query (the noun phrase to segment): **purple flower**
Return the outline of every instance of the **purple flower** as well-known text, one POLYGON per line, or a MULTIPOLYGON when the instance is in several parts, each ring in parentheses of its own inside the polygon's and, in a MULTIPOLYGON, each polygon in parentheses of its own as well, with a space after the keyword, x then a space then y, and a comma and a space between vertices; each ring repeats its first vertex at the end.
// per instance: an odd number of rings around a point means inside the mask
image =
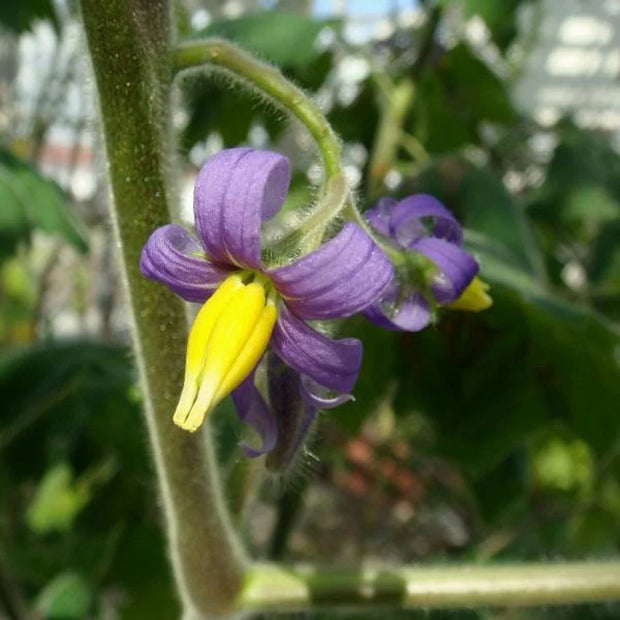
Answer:
POLYGON ((318 408, 333 407, 347 399, 355 383, 361 364, 362 344, 353 338, 334 340, 317 331, 308 321, 346 317, 363 310, 379 296, 394 275, 391 263, 373 241, 358 225, 348 222, 336 236, 314 251, 284 266, 266 267, 261 256, 261 224, 279 211, 287 195, 290 178, 289 161, 280 154, 246 148, 224 150, 208 160, 197 176, 194 198, 195 223, 198 239, 178 225, 166 225, 153 233, 143 249, 140 265, 143 274, 168 286, 183 299, 204 304, 193 325, 188 344, 185 385, 173 419, 180 427, 193 432, 221 399, 231 392, 240 417, 258 433, 263 444, 257 449, 246 446, 248 454, 255 455, 276 449, 296 451, 290 447, 301 443, 318 408), (275 374, 275 361, 269 364, 269 395, 266 401, 255 385, 255 370, 267 346, 271 348, 273 359, 285 364, 281 382, 275 374), (277 415, 287 415, 286 406, 280 402, 289 392, 296 392, 298 419, 282 422, 277 415), (288 433, 288 446, 282 446, 282 435, 288 433))
POLYGON ((389 198, 383 198, 371 209, 366 212, 365 216, 373 228, 401 253, 403 260, 399 273, 388 286, 378 300, 363 312, 368 318, 386 329, 418 331, 429 325, 435 307, 454 304, 461 309, 480 310, 490 306, 491 300, 485 292, 486 286, 475 277, 480 269, 475 259, 462 248, 463 236, 462 228, 450 211, 431 195, 416 194, 399 201, 389 198), (470 291, 467 298, 463 295, 466 290, 470 291))

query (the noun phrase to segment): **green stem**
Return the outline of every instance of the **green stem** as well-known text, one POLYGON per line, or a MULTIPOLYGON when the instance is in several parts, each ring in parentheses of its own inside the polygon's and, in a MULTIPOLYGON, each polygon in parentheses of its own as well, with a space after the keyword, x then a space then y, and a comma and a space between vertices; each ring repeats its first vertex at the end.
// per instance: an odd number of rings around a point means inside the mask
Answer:
POLYGON ((275 67, 261 61, 229 42, 218 39, 209 39, 201 41, 189 42, 180 45, 173 53, 173 65, 177 72, 209 64, 223 69, 242 79, 249 85, 258 89, 286 111, 295 115, 308 130, 318 144, 323 160, 327 179, 342 176, 341 163, 341 146, 338 138, 318 106, 300 89, 293 84, 275 67))
POLYGON ((341 162, 341 143, 320 109, 304 92, 293 84, 275 67, 261 61, 228 41, 213 38, 181 44, 173 53, 173 66, 177 72, 209 65, 222 69, 253 90, 257 90, 282 109, 296 117, 307 129, 315 140, 320 150, 325 170, 325 177, 315 209, 303 214, 279 235, 277 242, 269 247, 274 255, 285 254, 285 250, 295 247, 303 251, 310 251, 319 245, 330 222, 348 205, 354 208, 352 198, 343 173, 341 162))
POLYGON ((506 607, 553 605, 567 606, 581 603, 620 600, 620 562, 584 562, 580 563, 418 568, 396 568, 384 567, 341 570, 331 568, 287 567, 272 565, 258 565, 250 569, 239 608, 267 612, 302 610, 325 608, 445 608, 497 606, 506 607))
POLYGON ((202 433, 190 434, 177 429, 170 421, 183 380, 187 324, 182 302, 163 287, 144 278, 139 271, 140 252, 149 236, 157 227, 169 222, 169 185, 166 173, 171 167, 169 96, 172 75, 169 63, 169 18, 167 0, 82 0, 81 5, 85 30, 97 85, 113 200, 112 211, 134 325, 133 336, 146 404, 146 419, 159 480, 173 566, 184 609, 184 618, 202 618, 227 612, 237 596, 244 578, 245 564, 243 553, 231 527, 222 496, 210 432, 206 424, 202 433))
POLYGON ((414 100, 416 92, 416 83, 426 64, 433 49, 436 34, 442 15, 441 6, 434 6, 428 13, 416 59, 412 66, 408 76, 396 84, 388 85, 381 89, 382 101, 382 112, 370 160, 368 176, 368 192, 370 198, 375 198, 380 191, 386 174, 395 164, 399 148, 402 144, 404 131, 403 127, 414 100))
POLYGON ((384 106, 374 143, 368 174, 369 194, 372 199, 381 191, 384 178, 392 167, 397 155, 398 149, 401 143, 402 128, 415 96, 415 86, 412 80, 406 78, 394 86, 384 101, 384 106))

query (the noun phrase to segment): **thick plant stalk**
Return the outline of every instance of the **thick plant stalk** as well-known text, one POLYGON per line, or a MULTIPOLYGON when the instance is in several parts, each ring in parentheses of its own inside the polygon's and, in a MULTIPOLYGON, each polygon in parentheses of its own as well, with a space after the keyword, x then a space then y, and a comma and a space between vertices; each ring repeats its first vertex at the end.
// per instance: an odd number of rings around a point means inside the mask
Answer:
POLYGON ((241 587, 245 569, 244 555, 231 527, 222 497, 211 438, 206 424, 202 433, 190 434, 175 427, 171 419, 183 380, 187 324, 182 302, 163 287, 142 277, 138 266, 141 249, 152 231, 169 221, 167 169, 170 165, 168 148, 170 71, 169 66, 169 18, 167 0, 82 0, 82 15, 98 91, 112 193, 112 213, 122 254, 122 267, 129 295, 134 323, 134 340, 145 399, 146 417, 159 480, 172 561, 186 619, 201 618, 222 614, 230 610, 241 587))
POLYGON ((374 609, 381 607, 394 609, 463 608, 495 606, 502 607, 528 607, 552 605, 568 606, 580 603, 611 601, 620 599, 620 562, 586 562, 501 565, 494 566, 378 567, 347 570, 328 567, 287 567, 272 565, 257 566, 250 571, 240 607, 265 612, 285 612, 314 609, 374 609))

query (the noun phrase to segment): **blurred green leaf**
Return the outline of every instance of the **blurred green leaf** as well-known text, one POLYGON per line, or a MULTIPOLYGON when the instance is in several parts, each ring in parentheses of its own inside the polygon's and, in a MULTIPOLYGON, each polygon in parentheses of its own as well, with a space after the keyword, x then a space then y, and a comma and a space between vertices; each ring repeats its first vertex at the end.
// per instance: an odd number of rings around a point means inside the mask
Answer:
MULTIPOLYGON (((114 602, 113 607, 121 618, 177 618, 178 609, 166 556, 157 497, 152 481, 152 464, 147 445, 141 411, 141 401, 130 354, 125 347, 76 341, 44 343, 0 351, 0 401, 7 404, 0 409, 0 515, 16 514, 18 518, 0 519, 0 537, 8 543, 3 549, 16 576, 31 590, 43 587, 65 567, 75 571, 100 592, 102 588, 130 594, 127 598, 114 602), (23 516, 32 500, 34 486, 40 479, 37 516, 46 527, 73 519, 72 527, 43 536, 31 530, 23 516)), ((80 612, 76 617, 87 618, 89 613, 80 612)))
POLYGON ((593 132, 584 131, 577 128, 570 122, 564 121, 558 127, 559 141, 555 149, 543 184, 531 197, 529 203, 529 213, 538 221, 546 225, 549 233, 555 232, 565 236, 567 230, 577 237, 589 240, 592 232, 592 224, 603 223, 614 218, 620 218, 620 157, 609 144, 607 139, 593 132), (557 230, 558 224, 562 224, 562 229, 557 230))
POLYGON ((61 463, 48 470, 39 484, 32 502, 28 509, 26 516, 28 523, 32 530, 39 534, 44 534, 53 531, 65 531, 70 528, 76 516, 88 502, 90 498, 90 489, 83 485, 74 484, 72 469, 67 463, 61 463))
POLYGON ((615 288, 615 293, 620 294, 620 218, 605 225, 601 230, 594 242, 591 249, 588 272, 590 283, 603 285, 608 284, 615 288))
POLYGON ((517 21, 519 8, 523 5, 538 0, 503 0, 499 2, 495 0, 439 0, 439 4, 446 8, 452 8, 457 7, 462 10, 465 19, 475 16, 480 17, 485 23, 489 30, 493 40, 499 48, 503 51, 512 43, 518 32, 517 21))
POLYGON ((337 100, 329 114, 329 120, 343 140, 350 142, 360 142, 370 151, 375 137, 379 115, 378 94, 371 78, 360 84, 360 90, 352 101, 344 103, 337 100))
MULTIPOLYGON (((194 37, 220 36, 234 41, 268 61, 278 64, 283 73, 306 89, 315 90, 322 84, 331 67, 332 58, 331 53, 322 51, 317 44, 317 37, 325 28, 340 29, 340 22, 336 20, 316 20, 303 14, 278 11, 244 16, 236 19, 217 20, 194 37)), ((245 87, 233 88, 211 75, 189 75, 182 84, 184 101, 189 117, 181 137, 182 150, 188 151, 198 142, 205 139, 210 131, 218 131, 227 147, 235 146, 246 141, 250 129, 254 123, 260 123, 274 140, 288 121, 278 110, 245 87)))
POLYGON ((285 67, 297 66, 302 67, 313 61, 320 53, 317 41, 318 34, 325 28, 339 29, 341 23, 337 20, 317 20, 301 13, 280 11, 268 11, 240 17, 235 19, 217 20, 196 35, 201 37, 218 36, 235 42, 270 61, 285 67))
POLYGON ((479 143, 479 126, 483 121, 504 124, 512 122, 516 117, 506 86, 465 44, 458 44, 442 56, 431 71, 426 71, 419 80, 416 98, 409 123, 413 134, 424 143, 430 153, 442 153, 461 148, 466 145, 479 143))
POLYGON ((594 479, 594 465, 589 445, 578 439, 567 440, 556 435, 534 445, 532 457, 532 474, 535 485, 542 489, 566 492, 576 492, 582 496, 589 495, 593 489, 594 479))
POLYGON ((26 162, 18 158, 8 151, 0 148, 0 260, 11 254, 19 242, 28 240, 33 230, 39 230, 52 234, 58 234, 80 251, 85 252, 88 248, 85 233, 73 213, 69 211, 67 202, 60 188, 50 180, 43 177, 26 162))
POLYGON ((500 179, 487 169, 470 166, 464 174, 460 189, 460 201, 464 225, 469 229, 483 233, 495 243, 502 246, 514 257, 515 263, 525 271, 535 276, 540 280, 544 279, 545 269, 541 253, 530 227, 524 215, 500 179))
POLYGON ((108 460, 95 467, 90 469, 75 480, 71 466, 65 462, 57 464, 47 471, 37 487, 36 493, 29 507, 26 515, 27 521, 31 529, 38 534, 44 534, 54 531, 68 531, 80 511, 88 504, 91 499, 95 486, 108 480, 115 470, 112 460, 108 460))
POLYGON ((495 0, 464 0, 464 6, 466 17, 476 15, 482 18, 489 29, 492 38, 501 50, 505 50, 514 40, 518 32, 517 25, 517 17, 518 9, 524 4, 533 0, 503 0, 500 3, 495 0))
POLYGON ((18 34, 20 34, 27 30, 31 29, 36 20, 45 20, 50 22, 58 29, 58 23, 54 7, 53 0, 20 0, 17 2, 4 2, 0 3, 0 23, 8 29, 18 34))
POLYGON ((105 415, 129 405, 128 391, 133 384, 133 372, 124 348, 85 342, 68 342, 17 347, 0 351, 0 401, 9 404, 0 411, 0 451, 11 463, 14 472, 39 476, 54 456, 64 456, 66 447, 79 444, 88 428, 91 414, 105 415))
POLYGON ((617 515, 610 512, 599 506, 593 506, 575 515, 568 524, 571 544, 581 551, 590 553, 595 552, 615 553, 619 539, 617 515))
POLYGON ((82 620, 87 617, 92 603, 93 595, 91 585, 82 577, 76 573, 68 571, 57 576, 43 588, 36 600, 35 607, 45 620, 82 620))

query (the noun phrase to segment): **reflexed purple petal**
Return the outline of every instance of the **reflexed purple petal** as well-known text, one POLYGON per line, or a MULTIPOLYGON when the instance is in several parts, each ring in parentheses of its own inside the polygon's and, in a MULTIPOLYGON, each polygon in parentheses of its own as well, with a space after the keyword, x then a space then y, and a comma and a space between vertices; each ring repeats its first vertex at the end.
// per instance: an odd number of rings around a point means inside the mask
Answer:
POLYGON ((431 318, 431 314, 428 302, 422 294, 418 293, 408 297, 397 307, 393 309, 389 309, 378 303, 366 309, 364 313, 367 318, 376 324, 386 329, 413 332, 423 330, 429 323, 431 318))
POLYGON ((210 297, 219 283, 230 274, 229 268, 215 265, 203 257, 205 251, 200 244, 190 233, 180 226, 174 225, 165 225, 152 233, 143 249, 140 260, 140 269, 145 276, 160 282, 166 285, 185 300, 193 302, 203 302, 210 297))
POLYGON ((457 300, 479 271, 479 266, 475 259, 461 248, 444 240, 433 238, 425 238, 417 241, 412 248, 422 253, 435 263, 440 271, 432 287, 433 292, 438 302, 444 304, 457 300))
POLYGON ((422 330, 430 323, 431 313, 429 305, 423 294, 419 292, 411 292, 401 301, 400 287, 395 280, 382 296, 380 300, 365 310, 364 315, 370 320, 381 327, 391 330, 408 331, 414 332, 422 330))
POLYGON ((386 237, 390 237, 390 225, 391 213, 398 202, 396 199, 389 197, 385 197, 378 200, 378 202, 370 209, 364 212, 364 216, 366 219, 378 233, 386 237))
POLYGON ((246 148, 235 148, 222 151, 209 159, 199 172, 195 185, 194 206, 196 228, 203 241, 208 252, 215 260, 259 269, 261 247, 260 236, 262 220, 273 216, 281 207, 286 197, 290 180, 290 166, 287 158, 277 153, 246 148))
POLYGON ((351 394, 341 394, 331 395, 321 386, 307 376, 301 376, 300 389, 303 399, 317 409, 331 409, 355 399, 351 394))
POLYGON ((393 209, 390 224, 390 234, 403 247, 410 248, 419 239, 430 235, 460 245, 462 244, 462 227, 450 211, 431 195, 423 194, 417 194, 408 197, 399 202, 393 209), (427 230, 421 218, 427 218, 434 221, 430 231, 427 230))
POLYGON ((352 338, 333 340, 319 333, 293 314, 284 304, 280 304, 278 319, 271 338, 271 346, 283 360, 300 373, 307 375, 319 384, 336 391, 348 393, 352 390, 361 366, 362 354, 362 345, 360 341, 352 338))
POLYGON ((263 445, 258 449, 244 443, 242 447, 248 456, 255 457, 259 456, 274 449, 278 436, 275 418, 255 385, 255 372, 252 372, 232 393, 232 397, 240 419, 254 429, 261 439, 263 445))
POLYGON ((267 468, 273 471, 282 471, 289 466, 304 443, 318 412, 318 408, 305 398, 302 388, 300 374, 288 366, 275 353, 271 352, 268 359, 268 375, 269 397, 273 408, 278 430, 278 440, 276 446, 268 456, 266 462, 267 468))
POLYGON ((286 299, 286 303, 298 316, 308 319, 325 319, 349 316, 362 310, 375 300, 393 277, 393 267, 386 255, 360 227, 352 223, 347 223, 337 236, 315 251, 288 265, 274 269, 270 274, 278 290, 286 299))

